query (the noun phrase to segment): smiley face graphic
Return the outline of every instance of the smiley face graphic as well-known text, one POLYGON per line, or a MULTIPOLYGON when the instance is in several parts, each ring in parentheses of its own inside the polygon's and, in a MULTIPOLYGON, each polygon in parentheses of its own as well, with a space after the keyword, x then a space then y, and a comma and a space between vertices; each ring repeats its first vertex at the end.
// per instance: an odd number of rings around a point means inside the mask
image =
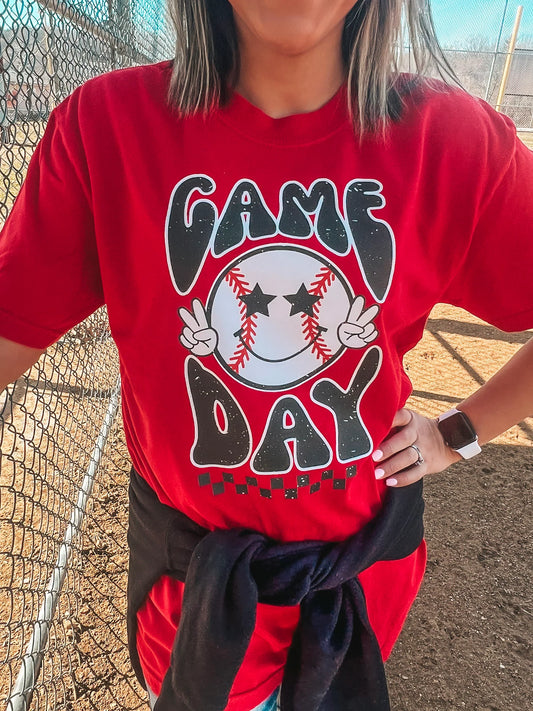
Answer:
POLYGON ((270 245, 247 253, 227 266, 215 281, 208 298, 205 311, 199 299, 193 300, 192 311, 182 308, 179 312, 184 324, 180 339, 183 345, 197 355, 204 356, 213 353, 223 368, 235 379, 256 389, 285 390, 303 382, 331 364, 348 347, 362 347, 378 336, 372 320, 380 309, 375 305, 364 311, 364 297, 354 298, 347 280, 338 269, 322 256, 310 250, 286 245, 270 245))

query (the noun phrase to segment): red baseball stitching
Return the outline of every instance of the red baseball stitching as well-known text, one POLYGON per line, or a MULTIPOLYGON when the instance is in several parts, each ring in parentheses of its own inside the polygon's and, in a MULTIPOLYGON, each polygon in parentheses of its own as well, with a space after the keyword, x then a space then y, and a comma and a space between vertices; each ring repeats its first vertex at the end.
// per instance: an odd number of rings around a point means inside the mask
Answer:
POLYGON ((319 325, 319 313, 322 300, 328 289, 335 279, 335 275, 329 268, 324 266, 320 269, 319 273, 315 275, 315 279, 310 286, 309 293, 321 298, 313 306, 313 316, 302 313, 302 329, 306 340, 313 341, 311 348, 312 353, 320 360, 324 363, 328 361, 332 355, 331 351, 320 334, 319 325))
MULTIPOLYGON (((239 309, 242 329, 241 337, 238 342, 233 355, 229 360, 229 367, 237 373, 246 363, 250 356, 248 349, 245 346, 251 347, 255 341, 257 318, 255 314, 249 317, 246 316, 246 304, 241 301, 239 309)), ((228 284, 237 298, 251 293, 250 285, 246 280, 239 268, 234 268, 227 273, 225 280, 228 284)))

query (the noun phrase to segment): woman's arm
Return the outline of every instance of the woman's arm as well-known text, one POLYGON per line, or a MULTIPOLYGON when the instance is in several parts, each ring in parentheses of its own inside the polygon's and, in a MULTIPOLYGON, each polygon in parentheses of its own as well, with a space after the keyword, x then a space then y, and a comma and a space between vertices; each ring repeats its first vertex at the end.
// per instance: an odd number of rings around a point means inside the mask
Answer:
POLYGON ((14 381, 36 362, 46 350, 32 348, 0 337, 0 393, 10 383, 14 381))
MULTIPOLYGON (((533 413, 533 339, 531 339, 486 383, 456 407, 468 415, 477 433, 479 444, 483 445, 533 413)), ((376 464, 376 475, 377 479, 386 478, 386 483, 391 486, 402 486, 412 483, 427 474, 441 471, 462 457, 446 445, 438 428, 436 421, 404 408, 396 413, 393 424, 399 430, 384 441, 372 456, 376 464), (425 461, 416 466, 417 452, 411 445, 416 445, 425 461)))

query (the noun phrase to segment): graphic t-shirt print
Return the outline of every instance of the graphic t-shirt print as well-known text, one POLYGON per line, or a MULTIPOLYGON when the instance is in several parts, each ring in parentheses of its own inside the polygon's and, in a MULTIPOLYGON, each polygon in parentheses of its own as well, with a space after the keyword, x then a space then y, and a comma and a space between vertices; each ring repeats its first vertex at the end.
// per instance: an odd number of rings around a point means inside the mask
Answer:
POLYGON ((308 187, 292 180, 280 188, 278 215, 274 215, 266 204, 259 186, 249 180, 239 180, 233 187, 220 214, 212 201, 203 197, 215 191, 215 182, 206 175, 190 175, 179 182, 172 193, 167 217, 166 242, 168 263, 173 285, 180 296, 191 296, 188 305, 179 307, 181 346, 188 351, 184 372, 195 428, 195 440, 191 447, 191 462, 198 467, 242 468, 259 475, 283 475, 294 469, 303 472, 325 468, 336 462, 346 465, 370 454, 373 442, 360 414, 360 401, 379 372, 382 358, 376 318, 388 294, 394 272, 395 244, 391 227, 372 213, 385 205, 380 182, 372 180, 353 180, 345 186, 341 211, 336 185, 327 179, 317 180, 308 187), (348 350, 362 354, 347 387, 321 375, 348 350), (277 392, 258 442, 253 440, 250 424, 255 398, 271 396, 277 392), (330 438, 318 429, 308 409, 309 403, 330 410, 336 427, 330 438), (220 265, 206 294, 194 289, 207 258, 220 265), (342 267, 349 255, 353 271, 353 251, 359 266, 357 278, 349 279, 342 267), (251 391, 247 402, 238 401, 230 383, 245 385, 251 391), (291 390, 313 379, 306 402, 291 390), (354 290, 353 283, 359 283, 366 296, 354 290), (313 248, 304 242, 314 237, 313 248))

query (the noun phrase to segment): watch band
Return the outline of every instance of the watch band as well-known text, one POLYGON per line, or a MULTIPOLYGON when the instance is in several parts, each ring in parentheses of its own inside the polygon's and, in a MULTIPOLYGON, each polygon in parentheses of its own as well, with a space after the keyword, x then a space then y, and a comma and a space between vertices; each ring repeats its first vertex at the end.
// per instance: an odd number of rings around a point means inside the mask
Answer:
MULTIPOLYGON (((475 438, 474 440, 460 447, 450 447, 455 451, 464 459, 469 459, 482 452, 478 439, 473 426, 468 417, 464 412, 456 408, 452 408, 438 417, 438 423, 440 423, 448 418, 458 414, 467 422, 475 438)), ((445 443, 449 446, 452 446, 447 442, 445 443)))
POLYGON ((464 459, 469 459, 482 452, 482 450, 476 438, 476 441, 461 448, 456 450, 464 459))

